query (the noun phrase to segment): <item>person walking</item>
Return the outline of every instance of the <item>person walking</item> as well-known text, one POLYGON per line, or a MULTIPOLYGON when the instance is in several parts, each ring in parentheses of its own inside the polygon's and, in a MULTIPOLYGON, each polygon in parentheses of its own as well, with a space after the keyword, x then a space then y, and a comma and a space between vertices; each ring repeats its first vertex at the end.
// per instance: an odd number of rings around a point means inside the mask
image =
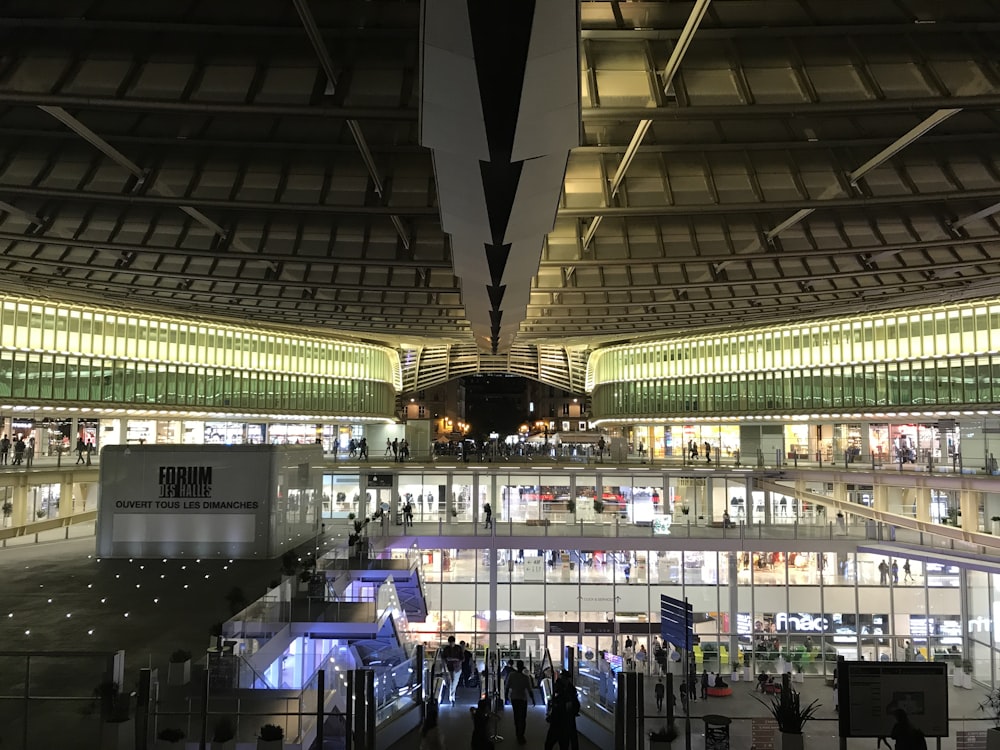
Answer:
POLYGON ((464 649, 456 644, 454 635, 448 637, 447 644, 442 651, 442 655, 445 666, 445 678, 451 704, 454 705, 456 701, 456 694, 459 681, 461 677, 461 667, 464 654, 463 653, 464 649))
POLYGON ((31 468, 34 459, 36 442, 34 436, 29 438, 25 451, 25 459, 28 468, 31 468))
POLYGON ((403 520, 404 530, 408 527, 412 528, 413 524, 413 509, 408 495, 403 506, 403 520))
POLYGON ((517 660, 515 667, 508 675, 506 681, 506 698, 512 707, 517 743, 523 745, 527 743, 526 734, 527 701, 531 700, 532 705, 536 705, 531 677, 526 673, 523 660, 517 660))
POLYGON ((7 434, 4 434, 0 442, 0 465, 8 465, 9 454, 11 446, 11 442, 7 434))
POLYGON ((629 584, 630 582, 631 567, 629 562, 626 562, 623 569, 623 572, 626 584, 629 584))
POLYGON ((707 670, 703 669, 700 681, 701 691, 701 696, 702 700, 707 700, 708 694, 709 682, 709 678, 707 670))
POLYGON ((665 686, 661 677, 654 686, 654 693, 658 712, 663 710, 665 694, 665 686))
POLYGON ((492 509, 491 505, 488 501, 483 505, 484 521, 484 528, 492 528, 492 509))
POLYGON ((883 559, 878 566, 878 570, 880 574, 880 585, 888 585, 888 577, 889 569, 887 561, 883 559))
POLYGON ((893 560, 890 568, 892 577, 892 581, 893 585, 898 585, 899 581, 899 567, 897 561, 893 560))
POLYGON ((911 568, 909 560, 905 560, 903 568, 904 574, 904 582, 913 582, 914 580, 911 573, 911 568))
POLYGON ((84 453, 86 449, 86 445, 81 436, 77 441, 76 446, 77 459, 76 464, 77 465, 85 463, 84 453))
POLYGON ((705 441, 704 446, 704 450, 706 458, 706 463, 711 463, 712 459, 711 452, 712 451, 711 444, 707 441, 705 441))
POLYGON ((392 445, 391 441, 387 436, 386 443, 383 457, 386 458, 390 457, 392 454, 392 445))
POLYGON ((549 728, 544 745, 544 750, 552 750, 558 745, 561 750, 575 750, 579 745, 575 721, 580 712, 580 703, 575 688, 564 673, 560 674, 554 687, 555 691, 547 713, 549 728))

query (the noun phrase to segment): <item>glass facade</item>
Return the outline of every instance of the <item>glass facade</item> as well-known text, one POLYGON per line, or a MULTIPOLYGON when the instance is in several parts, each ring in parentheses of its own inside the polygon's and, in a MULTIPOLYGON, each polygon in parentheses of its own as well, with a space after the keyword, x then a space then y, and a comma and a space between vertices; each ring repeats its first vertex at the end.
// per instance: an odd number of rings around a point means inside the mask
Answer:
POLYGON ((997 401, 991 385, 1000 375, 1000 359, 986 354, 1000 347, 1000 303, 981 302, 792 327, 752 331, 725 336, 685 339, 602 349, 591 354, 587 378, 596 417, 687 414, 792 413, 827 409, 930 406, 974 406, 997 401))
POLYGON ((5 296, 0 303, 0 397, 19 400, 179 407, 337 414, 387 417, 393 414, 400 375, 398 355, 389 348, 162 318, 142 317, 67 305, 47 305, 5 296))
MULTIPOLYGON (((474 644, 486 642, 494 630, 502 649, 511 643, 538 658, 547 650, 554 659, 566 645, 577 646, 584 661, 599 659, 602 652, 619 653, 621 644, 629 636, 651 654, 646 670, 655 670, 653 637, 659 634, 658 614, 661 593, 693 603, 698 667, 726 673, 746 664, 759 671, 779 671, 782 660, 805 674, 830 674, 839 655, 856 660, 944 661, 960 666, 969 641, 981 650, 975 676, 990 680, 991 628, 963 614, 959 568, 855 552, 636 550, 579 550, 497 549, 494 558, 488 549, 422 549, 429 604, 428 622, 411 626, 430 644, 451 634, 474 644), (491 622, 489 584, 492 565, 497 565, 498 599, 496 622, 491 622), (880 567, 884 560, 887 570, 883 577, 880 567)), ((991 599, 979 592, 985 608, 991 599)))

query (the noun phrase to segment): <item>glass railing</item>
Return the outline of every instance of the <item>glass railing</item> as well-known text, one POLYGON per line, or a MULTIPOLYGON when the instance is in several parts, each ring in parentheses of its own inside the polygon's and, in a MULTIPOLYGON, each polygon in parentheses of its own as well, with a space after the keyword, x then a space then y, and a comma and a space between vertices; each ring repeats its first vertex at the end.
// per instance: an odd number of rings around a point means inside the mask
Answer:
POLYGON ((376 705, 376 724, 379 728, 391 722, 396 717, 417 706, 420 698, 420 688, 423 677, 422 665, 418 663, 416 657, 413 656, 393 666, 376 670, 375 681, 376 705))

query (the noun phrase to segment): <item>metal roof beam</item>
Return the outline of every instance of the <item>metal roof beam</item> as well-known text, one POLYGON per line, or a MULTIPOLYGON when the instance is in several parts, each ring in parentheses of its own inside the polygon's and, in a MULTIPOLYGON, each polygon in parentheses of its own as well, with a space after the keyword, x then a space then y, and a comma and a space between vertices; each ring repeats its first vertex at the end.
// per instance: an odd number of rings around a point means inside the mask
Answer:
MULTIPOLYGON (((297 12, 322 68, 332 89, 337 87, 337 78, 329 52, 309 7, 308 0, 292 0, 297 12)), ((357 119, 347 119, 347 125, 378 196, 385 201, 384 187, 369 147, 357 119)), ((409 234, 398 215, 394 214, 389 216, 405 249, 409 249, 410 244, 409 234)))
MULTIPOLYGON (((663 72, 660 83, 663 91, 668 91, 673 84, 673 80, 712 0, 696 0, 663 72)), ((643 118, 639 122, 620 163, 611 181, 610 190, 612 198, 616 196, 630 166, 653 122, 652 120, 643 118)), ((592 220, 583 238, 583 248, 588 248, 603 218, 598 214, 592 220)))

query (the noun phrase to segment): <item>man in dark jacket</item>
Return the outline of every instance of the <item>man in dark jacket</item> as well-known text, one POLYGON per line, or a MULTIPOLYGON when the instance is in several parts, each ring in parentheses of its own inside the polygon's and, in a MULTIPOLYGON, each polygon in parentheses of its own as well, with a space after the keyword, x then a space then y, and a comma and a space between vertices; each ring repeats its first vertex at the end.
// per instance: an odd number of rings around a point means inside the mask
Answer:
POLYGON ((535 700, 531 678, 525 671, 525 666, 523 660, 518 660, 514 669, 509 672, 506 681, 506 697, 512 707, 517 742, 522 745, 527 743, 525 734, 526 728, 527 705, 529 698, 534 706, 535 700))

